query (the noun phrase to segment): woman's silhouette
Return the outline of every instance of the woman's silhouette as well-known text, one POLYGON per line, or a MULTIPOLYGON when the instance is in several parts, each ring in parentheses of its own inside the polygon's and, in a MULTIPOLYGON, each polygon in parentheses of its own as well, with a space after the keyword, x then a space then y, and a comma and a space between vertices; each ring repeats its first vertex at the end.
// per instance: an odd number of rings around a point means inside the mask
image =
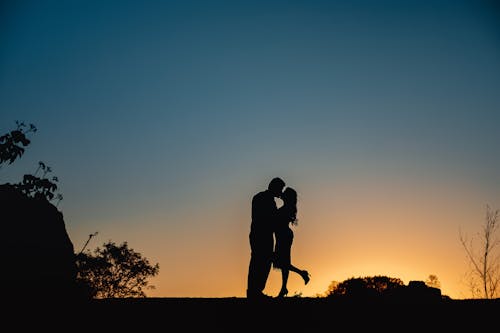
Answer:
POLYGON ((305 285, 309 282, 310 278, 309 274, 306 270, 302 270, 296 267, 291 264, 291 248, 293 241, 294 235, 290 225, 297 225, 297 220, 296 216, 297 212, 297 193, 292 187, 287 187, 282 195, 283 205, 279 208, 275 228, 275 246, 273 268, 281 270, 282 276, 282 287, 277 297, 282 297, 286 296, 288 292, 287 287, 288 277, 290 271, 297 273, 303 278, 305 285))

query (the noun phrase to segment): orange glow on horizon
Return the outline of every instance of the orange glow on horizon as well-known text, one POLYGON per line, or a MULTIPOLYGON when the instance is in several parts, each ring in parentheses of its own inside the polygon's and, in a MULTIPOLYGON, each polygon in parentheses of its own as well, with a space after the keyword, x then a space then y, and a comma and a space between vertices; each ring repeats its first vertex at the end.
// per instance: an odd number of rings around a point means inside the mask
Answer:
MULTIPOLYGON (((352 277, 382 275, 401 279, 406 285, 412 280, 425 281, 431 273, 439 278, 442 293, 456 299, 468 298, 468 287, 463 279, 467 268, 467 261, 458 237, 459 226, 466 225, 474 221, 479 229, 483 214, 481 200, 471 197, 464 191, 445 192, 432 190, 432 185, 406 186, 406 190, 392 193, 386 185, 383 195, 378 195, 381 189, 373 184, 366 184, 358 193, 360 186, 350 181, 349 185, 336 184, 331 192, 325 191, 319 195, 303 191, 299 205, 299 224, 294 228, 295 236, 292 251, 292 263, 299 268, 308 270, 311 275, 310 283, 306 287, 298 275, 291 273, 288 286, 289 295, 299 294, 312 297, 326 292, 332 280, 339 282, 352 277), (477 210, 457 210, 456 207, 464 207, 472 201, 477 202, 477 210)), ((249 228, 248 203, 242 198, 236 198, 239 202, 229 202, 230 209, 220 209, 224 205, 215 204, 213 210, 192 209, 175 217, 180 223, 168 225, 162 221, 169 218, 156 212, 142 218, 140 229, 131 222, 125 225, 122 221, 109 222, 107 230, 100 230, 101 239, 127 240, 130 246, 140 252, 152 262, 160 263, 160 274, 149 281, 157 288, 146 293, 152 297, 245 297, 249 255, 248 232, 249 228), (122 228, 114 228, 119 222, 122 228)), ((271 270, 265 293, 276 296, 279 291, 281 280, 279 271, 271 270)), ((95 240, 96 245, 101 241, 95 240)))

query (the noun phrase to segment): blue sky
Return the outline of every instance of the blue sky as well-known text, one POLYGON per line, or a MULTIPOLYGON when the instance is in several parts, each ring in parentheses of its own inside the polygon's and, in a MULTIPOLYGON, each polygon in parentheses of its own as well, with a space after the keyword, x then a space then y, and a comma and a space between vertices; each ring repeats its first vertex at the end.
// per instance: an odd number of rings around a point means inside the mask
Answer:
MULTIPOLYGON (((399 189, 428 184, 424 192, 467 193, 470 206, 457 208, 479 216, 470 226, 480 223, 485 204, 500 205, 500 132, 498 126, 500 119, 500 33, 498 6, 488 1, 22 1, 4 1, 0 8, 0 131, 12 130, 17 119, 39 127, 23 159, 1 169, 0 180, 15 182, 25 173, 34 172, 40 159, 53 168, 65 199, 60 203, 70 235, 77 248, 96 230, 102 231, 98 244, 110 238, 136 241, 132 246, 170 267, 182 267, 183 260, 163 256, 165 243, 180 230, 200 232, 200 216, 214 217, 211 238, 218 241, 233 220, 238 220, 239 262, 236 279, 244 280, 248 248, 246 242, 250 197, 277 174, 298 188, 303 203, 324 201, 330 193, 343 197, 336 189, 363 184, 376 194, 382 188, 399 189), (148 231, 165 237, 155 245, 147 244, 148 231), (217 215, 222 210, 232 217, 217 215)), ((233 286, 223 291, 196 291, 194 295, 237 294, 244 289, 233 286)), ((185 290, 160 288, 160 295, 186 295, 185 290)), ((319 212, 302 210, 312 216, 319 212)))

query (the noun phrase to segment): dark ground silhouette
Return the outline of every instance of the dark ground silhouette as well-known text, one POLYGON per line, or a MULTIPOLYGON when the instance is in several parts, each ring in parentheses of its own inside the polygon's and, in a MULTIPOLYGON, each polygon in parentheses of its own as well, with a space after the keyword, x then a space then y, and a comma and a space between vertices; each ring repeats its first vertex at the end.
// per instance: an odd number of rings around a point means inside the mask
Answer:
POLYGON ((95 300, 78 306, 61 303, 49 306, 49 302, 34 303, 27 302, 25 306, 19 308, 15 314, 31 321, 14 321, 18 327, 32 325, 38 329, 49 328, 53 330, 70 327, 89 332, 101 331, 116 332, 176 331, 187 332, 237 331, 280 332, 288 331, 295 332, 334 332, 338 331, 355 332, 363 331, 406 332, 422 331, 429 332, 476 331, 488 327, 492 318, 496 318, 500 309, 500 299, 492 300, 457 300, 447 299, 437 302, 406 302, 334 300, 323 298, 292 297, 258 301, 251 301, 246 298, 229 297, 227 298, 140 298, 95 300))

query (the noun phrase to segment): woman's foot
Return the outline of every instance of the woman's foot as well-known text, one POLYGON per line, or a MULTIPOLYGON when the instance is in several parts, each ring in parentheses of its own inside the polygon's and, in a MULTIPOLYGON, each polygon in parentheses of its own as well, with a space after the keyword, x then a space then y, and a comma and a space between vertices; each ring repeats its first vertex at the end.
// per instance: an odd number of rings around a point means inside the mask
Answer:
POLYGON ((279 293, 277 297, 280 298, 284 297, 288 294, 288 290, 286 288, 282 288, 279 293))
POLYGON ((302 277, 304 281, 305 285, 307 285, 310 279, 310 274, 305 270, 303 270, 301 274, 302 277))

